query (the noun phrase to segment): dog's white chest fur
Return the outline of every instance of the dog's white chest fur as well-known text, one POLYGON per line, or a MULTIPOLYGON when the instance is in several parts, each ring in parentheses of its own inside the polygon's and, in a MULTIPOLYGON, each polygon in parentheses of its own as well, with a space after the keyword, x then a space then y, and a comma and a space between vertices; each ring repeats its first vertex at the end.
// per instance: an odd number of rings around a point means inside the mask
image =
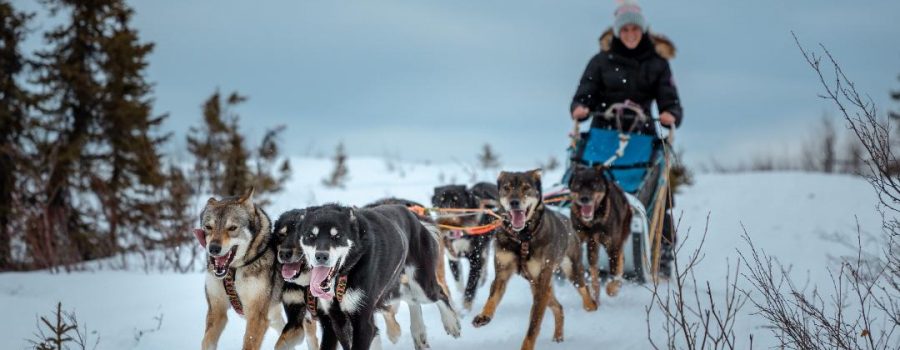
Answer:
POLYGON ((363 290, 350 288, 345 293, 340 303, 340 309, 344 312, 350 314, 355 313, 363 304, 364 306, 365 293, 363 290))

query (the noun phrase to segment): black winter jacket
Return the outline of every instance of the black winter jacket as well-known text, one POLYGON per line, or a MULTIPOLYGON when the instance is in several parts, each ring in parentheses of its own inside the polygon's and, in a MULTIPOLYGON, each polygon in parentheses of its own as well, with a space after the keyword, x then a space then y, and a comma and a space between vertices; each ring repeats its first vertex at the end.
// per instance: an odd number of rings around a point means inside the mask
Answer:
MULTIPOLYGON (((580 105, 586 106, 593 112, 604 112, 609 105, 627 100, 640 104, 649 116, 652 101, 656 100, 659 113, 667 111, 676 118, 676 127, 682 123, 683 114, 677 91, 667 59, 662 57, 651 36, 645 33, 637 48, 628 50, 618 38, 612 37, 609 45, 590 60, 583 74, 571 105, 571 110, 580 105)), ((593 118, 592 127, 610 127, 609 121, 603 118, 593 118)), ((639 128, 638 132, 653 133, 652 124, 647 123, 639 128)), ((670 47, 670 54, 674 56, 674 47, 670 47)), ((610 39, 605 34, 601 41, 610 39)), ((661 40, 667 40, 663 37, 657 37, 661 40)))

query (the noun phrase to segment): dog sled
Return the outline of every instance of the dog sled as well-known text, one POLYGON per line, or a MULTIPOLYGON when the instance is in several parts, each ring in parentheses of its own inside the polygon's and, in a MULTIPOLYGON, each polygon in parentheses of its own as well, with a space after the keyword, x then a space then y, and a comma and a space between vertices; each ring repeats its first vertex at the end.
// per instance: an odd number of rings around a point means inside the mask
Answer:
MULTIPOLYGON (((631 227, 631 238, 626 240, 624 250, 624 278, 642 284, 650 280, 657 281, 662 233, 666 206, 665 200, 669 200, 668 185, 668 170, 672 161, 669 147, 673 135, 671 131, 664 137, 658 119, 648 117, 637 104, 627 101, 612 105, 605 112, 591 114, 591 118, 608 118, 614 128, 599 128, 593 127, 586 131, 581 131, 577 122, 571 136, 572 140, 568 150, 567 170, 560 183, 545 195, 544 202, 568 215, 571 202, 568 186, 575 164, 590 166, 601 164, 607 168, 606 177, 616 182, 624 191, 633 212, 631 227), (636 126, 649 122, 655 131, 652 135, 635 132, 636 126)), ((601 248, 599 263, 602 274, 609 275, 609 260, 601 248)))

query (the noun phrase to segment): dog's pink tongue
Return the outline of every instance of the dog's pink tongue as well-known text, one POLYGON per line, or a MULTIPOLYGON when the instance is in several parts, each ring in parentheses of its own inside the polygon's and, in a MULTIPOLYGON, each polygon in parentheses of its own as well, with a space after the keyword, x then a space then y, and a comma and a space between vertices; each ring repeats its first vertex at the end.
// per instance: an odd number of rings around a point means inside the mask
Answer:
POLYGON ((295 263, 283 264, 281 272, 283 278, 287 280, 293 278, 299 271, 302 265, 299 261, 295 263))
POLYGON ((518 229, 519 228, 523 228, 525 225, 525 211, 523 210, 512 210, 510 211, 511 217, 511 223, 513 227, 514 228, 518 229))
POLYGON ((581 216, 587 218, 592 217, 593 215, 594 209, 593 205, 582 205, 581 208, 581 216))
POLYGON ((323 290, 321 286, 323 282, 327 279, 329 274, 330 268, 326 267, 314 267, 311 272, 310 279, 310 290, 315 297, 327 299, 333 298, 331 292, 323 290))
POLYGON ((228 263, 228 259, 230 254, 227 254, 220 257, 215 257, 214 259, 217 266, 223 267, 228 263))

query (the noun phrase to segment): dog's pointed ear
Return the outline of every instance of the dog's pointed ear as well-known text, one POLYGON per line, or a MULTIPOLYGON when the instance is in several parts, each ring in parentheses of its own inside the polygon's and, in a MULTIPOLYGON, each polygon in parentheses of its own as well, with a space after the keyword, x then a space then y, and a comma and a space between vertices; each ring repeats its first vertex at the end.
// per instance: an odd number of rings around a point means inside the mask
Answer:
POLYGON ((239 202, 244 203, 248 202, 246 201, 251 201, 252 203, 252 198, 255 192, 255 187, 251 187, 239 198, 239 202))
POLYGON ((215 205, 219 202, 214 198, 216 197, 210 197, 207 202, 207 205, 215 205))
POLYGON ((540 181, 542 176, 542 170, 540 169, 535 169, 528 172, 528 174, 535 180, 540 181))
POLYGON ((505 171, 501 171, 498 176, 497 178, 498 184, 499 182, 500 181, 510 175, 509 174, 509 173, 505 171))
POLYGON ((352 206, 349 210, 349 220, 351 224, 355 224, 357 220, 356 209, 353 207, 352 206))

